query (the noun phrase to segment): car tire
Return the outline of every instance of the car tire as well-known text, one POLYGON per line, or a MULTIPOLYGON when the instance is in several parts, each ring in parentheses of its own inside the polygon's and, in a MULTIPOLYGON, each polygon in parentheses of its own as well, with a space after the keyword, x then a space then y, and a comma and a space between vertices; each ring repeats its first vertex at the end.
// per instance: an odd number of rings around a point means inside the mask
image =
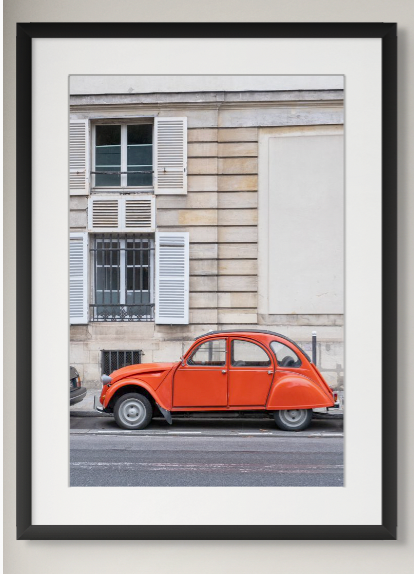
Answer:
POLYGON ((146 428, 152 419, 153 410, 150 401, 143 395, 139 393, 128 393, 121 396, 116 402, 114 408, 114 417, 117 424, 122 428, 129 430, 140 430, 146 428))
POLYGON ((312 409, 292 409, 290 410, 279 410, 274 412, 274 419, 277 427, 282 430, 289 431, 300 431, 306 429, 309 425, 311 421, 313 412, 312 409))

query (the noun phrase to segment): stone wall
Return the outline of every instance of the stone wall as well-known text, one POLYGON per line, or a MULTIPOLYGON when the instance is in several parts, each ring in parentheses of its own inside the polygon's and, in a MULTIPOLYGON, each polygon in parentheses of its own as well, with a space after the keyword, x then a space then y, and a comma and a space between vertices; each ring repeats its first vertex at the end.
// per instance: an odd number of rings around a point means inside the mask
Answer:
MULTIPOLYGON (((125 96, 71 96, 71 112, 74 118, 135 116, 139 115, 184 116, 188 117, 188 194, 180 196, 168 195, 156 197, 156 223, 158 231, 188 231, 190 239, 190 324, 186 326, 163 326, 152 323, 91 323, 86 326, 71 326, 71 363, 79 369, 87 386, 99 386, 101 350, 144 350, 143 362, 177 360, 196 336, 211 330, 249 327, 269 329, 283 333, 306 346, 310 344, 312 330, 319 331, 318 363, 332 386, 343 385, 343 316, 303 315, 275 316, 258 315, 258 134, 260 127, 280 125, 302 125, 339 124, 343 122, 342 91, 326 92, 293 93, 235 94, 164 94, 157 99, 157 94, 125 96)), ((87 196, 71 196, 70 201, 70 231, 85 231, 87 224, 87 196)))

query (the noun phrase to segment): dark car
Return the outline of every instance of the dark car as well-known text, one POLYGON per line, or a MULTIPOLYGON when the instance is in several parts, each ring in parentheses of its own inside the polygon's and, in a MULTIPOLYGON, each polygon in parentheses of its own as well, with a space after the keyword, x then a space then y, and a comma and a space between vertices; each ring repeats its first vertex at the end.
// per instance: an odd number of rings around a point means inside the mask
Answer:
POLYGON ((86 394, 86 388, 81 386, 81 380, 80 376, 78 372, 74 367, 70 366, 70 405, 73 405, 81 401, 85 398, 86 394))

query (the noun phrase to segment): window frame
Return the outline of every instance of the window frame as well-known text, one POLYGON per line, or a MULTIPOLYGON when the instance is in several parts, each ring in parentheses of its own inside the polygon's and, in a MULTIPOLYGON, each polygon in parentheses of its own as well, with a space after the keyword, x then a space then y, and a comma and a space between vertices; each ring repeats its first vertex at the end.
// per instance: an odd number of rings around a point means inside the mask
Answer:
POLYGON ((121 118, 101 119, 91 120, 91 163, 91 171, 96 171, 96 126, 103 125, 121 125, 121 171, 127 171, 127 125, 152 125, 152 164, 153 172, 152 185, 146 186, 126 186, 128 174, 120 175, 121 181, 121 186, 96 186, 96 175, 90 173, 91 193, 123 193, 143 192, 154 193, 154 169, 156 158, 156 152, 155 127, 154 116, 146 116, 137 118, 121 118))
POLYGON ((230 342, 230 355, 229 366, 236 369, 268 369, 273 368, 273 363, 271 354, 268 353, 265 347, 256 341, 240 338, 233 338, 230 342), (233 365, 233 343, 240 342, 249 343, 255 345, 264 351, 267 356, 269 360, 269 365, 264 366, 262 365, 254 365, 256 366, 249 365, 245 365, 241 366, 233 365))
POLYGON ((277 340, 272 340, 269 345, 270 348, 275 358, 276 364, 279 367, 283 369, 283 368, 294 369, 299 369, 303 367, 303 362, 300 356, 292 347, 285 343, 277 340), (272 346, 275 342, 289 349, 297 358, 300 364, 296 366, 288 365, 290 366, 285 366, 280 364, 277 357, 276 352, 273 348, 272 346))
POLYGON ((186 359, 185 363, 187 367, 198 368, 218 368, 222 369, 227 367, 228 361, 228 351, 227 347, 228 339, 219 337, 221 338, 216 338, 203 341, 199 343, 196 347, 186 359), (224 341, 224 345, 225 359, 224 364, 217 365, 199 364, 190 364, 189 362, 193 356, 198 350, 201 346, 208 343, 214 342, 216 341, 224 341))
MULTIPOLYGON (((107 232, 105 233, 91 233, 90 245, 93 246, 91 251, 88 247, 90 259, 90 306, 88 303, 88 311, 91 305, 96 306, 100 305, 105 306, 117 305, 126 307, 135 305, 120 301, 125 295, 125 284, 127 279, 126 275, 128 267, 125 246, 128 240, 128 236, 138 235, 143 236, 142 239, 149 239, 149 291, 150 295, 148 305, 155 305, 155 241, 154 234, 150 233, 146 234, 142 233, 127 233, 107 232), (103 303, 101 304, 96 302, 96 287, 95 280, 97 269, 97 248, 96 246, 98 241, 114 241, 119 243, 119 261, 120 277, 119 284, 120 300, 118 303, 103 303), (124 277, 122 277, 122 268, 124 272, 124 277), (120 246, 124 241, 124 247, 120 246)), ((147 314, 144 321, 134 321, 126 316, 123 321, 118 319, 115 321, 110 320, 106 321, 93 320, 94 313, 89 312, 89 321, 94 323, 115 322, 155 322, 155 311, 152 318, 147 314)), ((147 293, 147 290, 142 291, 147 293)))

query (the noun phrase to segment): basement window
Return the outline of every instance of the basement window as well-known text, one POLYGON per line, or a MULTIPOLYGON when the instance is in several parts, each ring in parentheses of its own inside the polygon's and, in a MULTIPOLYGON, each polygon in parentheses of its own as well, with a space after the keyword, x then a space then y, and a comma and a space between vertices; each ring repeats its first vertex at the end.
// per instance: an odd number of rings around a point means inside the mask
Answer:
POLYGON ((101 374, 106 374, 108 375, 114 371, 129 365, 141 364, 142 360, 142 350, 101 350, 101 374))

